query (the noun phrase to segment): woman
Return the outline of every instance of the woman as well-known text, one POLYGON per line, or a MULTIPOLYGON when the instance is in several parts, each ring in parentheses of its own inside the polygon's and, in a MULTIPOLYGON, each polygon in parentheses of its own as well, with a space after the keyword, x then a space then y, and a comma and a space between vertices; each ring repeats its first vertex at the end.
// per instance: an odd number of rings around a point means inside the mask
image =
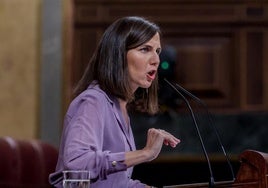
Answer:
POLYGON ((114 22, 105 32, 98 46, 87 67, 83 76, 75 90, 75 97, 70 105, 65 118, 56 172, 50 175, 50 180, 51 184, 57 187, 62 187, 62 171, 67 169, 78 170, 90 170, 91 180, 91 188, 104 188, 115 187, 113 188, 150 187, 137 180, 131 180, 133 166, 141 163, 150 161, 156 158, 161 150, 163 143, 174 147, 181 141, 165 131, 152 128, 148 130, 146 146, 140 150, 136 150, 127 109, 128 105, 135 100, 135 95, 139 87, 139 101, 142 101, 142 110, 152 114, 157 112, 158 108, 157 99, 157 71, 159 64, 159 53, 161 52, 160 35, 160 30, 158 26, 140 17, 124 17, 114 22))

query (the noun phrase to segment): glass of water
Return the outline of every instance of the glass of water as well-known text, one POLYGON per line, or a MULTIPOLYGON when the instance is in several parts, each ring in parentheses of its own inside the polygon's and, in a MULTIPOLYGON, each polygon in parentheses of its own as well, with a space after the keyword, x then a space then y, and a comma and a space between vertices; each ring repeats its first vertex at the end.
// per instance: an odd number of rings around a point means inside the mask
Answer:
POLYGON ((63 171, 63 188, 90 188, 90 172, 86 170, 66 170, 68 171, 63 171))

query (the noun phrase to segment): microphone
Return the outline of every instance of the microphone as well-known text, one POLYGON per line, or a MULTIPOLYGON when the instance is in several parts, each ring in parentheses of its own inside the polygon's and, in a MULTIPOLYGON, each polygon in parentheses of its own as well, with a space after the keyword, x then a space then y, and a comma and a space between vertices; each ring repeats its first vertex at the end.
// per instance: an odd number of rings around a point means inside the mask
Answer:
POLYGON ((194 124, 198 135, 199 140, 201 144, 202 149, 205 157, 207 161, 209 171, 210 175, 209 184, 209 188, 213 188, 215 184, 213 173, 211 168, 211 164, 209 159, 208 154, 204 145, 202 136, 201 136, 198 124, 197 123, 196 118, 194 114, 191 106, 189 102, 181 92, 171 83, 166 79, 164 77, 164 81, 172 88, 176 91, 176 93, 180 95, 183 100, 186 104, 189 110, 194 124))
MULTIPOLYGON (((208 114, 209 123, 210 121, 210 126, 212 126, 221 149, 224 155, 230 170, 231 171, 232 179, 235 180, 235 177, 232 165, 231 164, 229 156, 227 154, 223 144, 222 143, 219 133, 215 125, 211 114, 208 109, 207 105, 199 98, 194 95, 178 84, 176 82, 175 84, 177 87, 178 88, 193 99, 205 109, 207 116, 208 114)), ((167 82, 166 78, 165 81, 167 82)))

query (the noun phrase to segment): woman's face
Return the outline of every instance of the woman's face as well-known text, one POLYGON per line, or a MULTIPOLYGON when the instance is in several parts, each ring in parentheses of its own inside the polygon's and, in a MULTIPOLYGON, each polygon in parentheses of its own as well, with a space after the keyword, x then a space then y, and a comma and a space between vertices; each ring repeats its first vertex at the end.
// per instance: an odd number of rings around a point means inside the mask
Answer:
POLYGON ((129 75, 130 82, 133 93, 138 87, 145 88, 149 88, 156 77, 158 67, 160 62, 159 55, 161 51, 160 37, 158 33, 157 33, 147 42, 143 44, 142 45, 130 50, 127 53, 127 59, 129 75))

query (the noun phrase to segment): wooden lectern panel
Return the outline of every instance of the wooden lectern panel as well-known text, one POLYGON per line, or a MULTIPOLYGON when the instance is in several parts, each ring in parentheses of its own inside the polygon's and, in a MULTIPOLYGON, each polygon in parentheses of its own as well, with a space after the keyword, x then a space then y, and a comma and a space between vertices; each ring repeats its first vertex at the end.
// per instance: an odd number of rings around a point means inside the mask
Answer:
MULTIPOLYGON (((235 180, 233 181, 226 181, 216 182, 214 187, 218 188, 268 188, 268 154, 266 153, 261 152, 252 150, 246 150, 239 156, 241 164, 235 180)), ((205 188, 209 187, 208 183, 196 183, 192 184, 174 185, 168 186, 164 186, 164 188, 205 188)))
POLYGON ((268 182, 267 184, 268 176, 268 154, 256 151, 251 150, 247 150, 240 155, 241 166, 237 174, 236 181, 235 179, 235 184, 242 184, 251 182, 251 183, 255 182, 257 186, 252 186, 250 187, 267 188, 268 186, 268 182))

